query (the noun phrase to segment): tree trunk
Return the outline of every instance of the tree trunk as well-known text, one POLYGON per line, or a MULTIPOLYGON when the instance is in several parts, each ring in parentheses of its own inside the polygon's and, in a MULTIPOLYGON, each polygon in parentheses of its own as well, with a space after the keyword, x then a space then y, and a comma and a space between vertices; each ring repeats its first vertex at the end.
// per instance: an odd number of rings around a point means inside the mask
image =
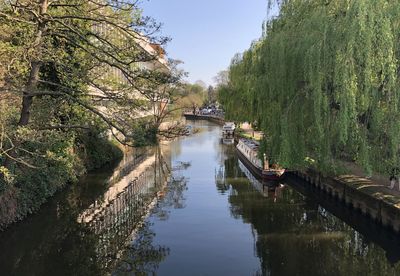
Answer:
POLYGON ((31 70, 29 79, 25 89, 22 102, 22 106, 20 115, 20 119, 18 123, 19 126, 24 126, 28 124, 29 123, 30 115, 30 108, 32 104, 33 100, 33 95, 32 97, 29 93, 34 91, 36 89, 39 75, 40 67, 40 62, 38 61, 34 61, 32 62, 31 63, 31 70))
MULTIPOLYGON (((41 68, 40 54, 38 54, 35 59, 31 61, 31 69, 30 73, 29 78, 25 87, 23 94, 22 104, 18 126, 25 126, 29 124, 30 116, 30 111, 33 100, 33 96, 30 94, 36 90, 39 78, 40 66, 41 68)), ((37 21, 38 19, 38 27, 37 32, 35 37, 34 46, 37 50, 40 53, 42 45, 43 39, 43 33, 46 27, 46 22, 43 17, 47 12, 48 6, 48 0, 40 0, 39 11, 37 21)), ((13 160, 16 156, 16 150, 14 149, 8 152, 9 156, 5 158, 3 165, 7 168, 9 168, 12 166, 13 160)), ((20 142, 16 141, 13 147, 17 148, 20 142)))
MULTIPOLYGON (((19 126, 23 126, 28 125, 30 118, 30 110, 33 100, 33 96, 29 94, 34 91, 37 87, 37 86, 41 64, 40 58, 40 54, 34 59, 36 60, 31 61, 31 69, 29 78, 23 95, 22 106, 20 115, 20 119, 18 123, 19 126)), ((48 6, 48 0, 41 0, 40 3, 38 18, 39 22, 34 45, 38 50, 40 52, 42 44, 43 37, 43 33, 46 27, 46 22, 43 17, 47 12, 48 6)))

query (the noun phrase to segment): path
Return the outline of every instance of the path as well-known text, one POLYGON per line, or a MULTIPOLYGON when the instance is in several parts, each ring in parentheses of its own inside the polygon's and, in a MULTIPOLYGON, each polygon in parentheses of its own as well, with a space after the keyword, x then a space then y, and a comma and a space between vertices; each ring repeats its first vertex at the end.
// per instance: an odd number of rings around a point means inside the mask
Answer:
POLYGON ((400 196, 399 185, 397 181, 394 189, 390 189, 390 182, 388 177, 378 174, 374 174, 370 177, 367 176, 361 167, 354 163, 350 162, 343 162, 347 168, 353 176, 353 180, 359 179, 359 181, 362 181, 363 185, 358 188, 363 190, 367 193, 374 195, 376 197, 383 198, 393 203, 397 206, 400 206, 400 196))

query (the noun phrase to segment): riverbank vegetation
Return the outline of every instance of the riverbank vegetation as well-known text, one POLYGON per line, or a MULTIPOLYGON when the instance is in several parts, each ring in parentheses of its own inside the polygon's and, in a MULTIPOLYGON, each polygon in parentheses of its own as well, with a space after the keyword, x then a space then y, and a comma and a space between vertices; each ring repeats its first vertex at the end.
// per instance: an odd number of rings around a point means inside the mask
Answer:
POLYGON ((380 0, 357 1, 353 0, 328 1, 323 0, 311 1, 283 1, 278 16, 265 23, 263 36, 252 44, 249 50, 234 57, 229 70, 229 83, 219 87, 219 99, 226 111, 226 116, 229 120, 257 122, 266 135, 263 144, 263 148, 273 160, 291 168, 303 168, 311 165, 306 161, 311 159, 317 168, 326 173, 334 173, 338 166, 337 160, 343 159, 358 162, 369 174, 373 171, 389 174, 393 168, 399 167, 400 125, 400 109, 399 71, 400 47, 398 42, 400 37, 400 7, 396 1, 380 0))
MULTIPOLYGON (((121 152, 115 144, 134 146, 141 139, 156 139, 158 128, 166 117, 167 103, 179 84, 184 73, 177 69, 175 62, 166 60, 163 45, 170 39, 157 35, 161 25, 143 15, 136 2, 131 3, 126 1, 46 0, 24 0, 19 1, 0 1, 0 196, 0 228, 33 212, 49 197, 68 183, 74 182, 85 171, 101 167, 121 156, 121 152), (151 125, 145 128, 138 118, 151 117, 151 125)), ((180 134, 180 128, 174 128, 175 133, 180 134)))

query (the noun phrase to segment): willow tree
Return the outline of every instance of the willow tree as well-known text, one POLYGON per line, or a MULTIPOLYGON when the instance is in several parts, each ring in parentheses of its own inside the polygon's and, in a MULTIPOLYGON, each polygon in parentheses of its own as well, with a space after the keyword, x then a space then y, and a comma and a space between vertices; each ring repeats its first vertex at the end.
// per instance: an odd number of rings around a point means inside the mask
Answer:
MULTIPOLYGON (((230 82, 223 97, 229 114, 248 114, 249 120, 258 119, 267 137, 264 143, 264 148, 274 160, 291 167, 303 167, 307 165, 305 160, 315 159, 317 167, 325 172, 332 171, 339 159, 355 161, 361 165, 369 172, 373 170, 387 173, 393 168, 399 166, 399 99, 399 43, 400 8, 396 1, 380 0, 368 0, 360 1, 350 0, 328 1, 324 0, 302 1, 289 1, 282 2, 279 16, 266 23, 265 32, 262 38, 256 42, 243 55, 234 58, 230 68, 230 82)), ((240 115, 232 119, 242 119, 240 115)))

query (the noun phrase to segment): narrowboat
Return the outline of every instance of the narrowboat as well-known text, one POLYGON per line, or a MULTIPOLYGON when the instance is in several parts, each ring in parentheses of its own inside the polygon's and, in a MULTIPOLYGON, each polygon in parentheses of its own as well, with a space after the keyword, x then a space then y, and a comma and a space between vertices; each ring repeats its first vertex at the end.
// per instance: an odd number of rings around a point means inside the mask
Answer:
POLYGON ((259 157, 259 143, 253 140, 240 138, 236 147, 239 157, 247 167, 251 170, 253 174, 264 180, 278 180, 284 177, 285 170, 279 166, 275 164, 269 164, 268 160, 264 154, 264 163, 259 157))

